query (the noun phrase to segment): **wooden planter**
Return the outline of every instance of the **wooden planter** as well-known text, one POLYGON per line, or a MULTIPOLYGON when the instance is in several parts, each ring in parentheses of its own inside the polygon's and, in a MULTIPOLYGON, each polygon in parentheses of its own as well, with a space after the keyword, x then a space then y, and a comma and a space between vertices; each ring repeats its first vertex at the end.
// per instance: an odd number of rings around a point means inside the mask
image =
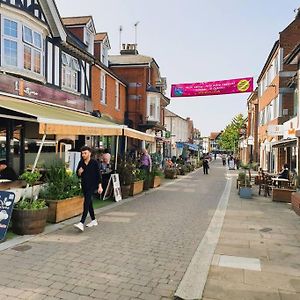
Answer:
POLYGON ((47 219, 47 221, 53 223, 57 223, 76 216, 81 214, 83 211, 83 197, 81 196, 76 196, 74 197, 61 200, 46 200, 47 204, 49 207, 47 219))
POLYGON ((130 195, 133 196, 142 192, 143 190, 144 181, 142 180, 135 182, 131 184, 130 195))
POLYGON ((159 187, 161 184, 161 180, 160 176, 154 176, 151 180, 150 187, 153 188, 159 187))
POLYGON ((273 188, 272 193, 272 201, 278 202, 282 202, 291 203, 291 197, 293 192, 295 192, 296 191, 292 189, 278 188, 273 188))
POLYGON ((37 210, 29 210, 13 209, 12 218, 12 231, 17 234, 20 235, 29 235, 38 234, 44 231, 46 224, 48 209, 48 207, 45 208, 37 210))
POLYGON ((295 193, 292 193, 291 200, 293 210, 300 216, 300 193, 296 192, 293 192, 295 193))
POLYGON ((129 197, 130 195, 130 193, 131 185, 122 185, 121 188, 122 195, 122 199, 125 199, 129 197))

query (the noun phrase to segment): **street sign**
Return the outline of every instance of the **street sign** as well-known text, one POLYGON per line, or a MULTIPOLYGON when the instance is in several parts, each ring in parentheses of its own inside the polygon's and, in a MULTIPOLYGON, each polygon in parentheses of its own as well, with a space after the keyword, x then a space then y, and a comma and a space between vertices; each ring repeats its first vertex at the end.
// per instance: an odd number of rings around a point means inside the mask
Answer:
POLYGON ((11 192, 4 191, 0 191, 0 241, 4 240, 6 235, 11 216, 14 204, 15 196, 15 194, 11 192))

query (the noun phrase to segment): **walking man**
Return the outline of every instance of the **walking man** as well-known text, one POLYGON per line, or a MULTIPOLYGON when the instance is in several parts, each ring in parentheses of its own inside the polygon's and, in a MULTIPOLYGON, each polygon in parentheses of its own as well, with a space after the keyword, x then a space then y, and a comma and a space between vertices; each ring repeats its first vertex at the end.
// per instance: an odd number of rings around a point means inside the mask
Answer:
POLYGON ((77 228, 81 231, 84 231, 84 225, 88 212, 89 212, 92 221, 85 226, 89 227, 96 226, 98 225, 94 212, 92 200, 93 192, 97 191, 100 195, 103 191, 101 183, 101 178, 99 166, 96 160, 92 159, 91 156, 92 151, 90 147, 86 146, 81 148, 81 154, 82 158, 78 165, 76 173, 81 179, 82 190, 84 195, 84 204, 82 217, 80 222, 74 225, 77 228))
POLYGON ((203 169, 204 175, 207 174, 208 174, 209 164, 208 159, 206 158, 204 158, 203 163, 203 169))

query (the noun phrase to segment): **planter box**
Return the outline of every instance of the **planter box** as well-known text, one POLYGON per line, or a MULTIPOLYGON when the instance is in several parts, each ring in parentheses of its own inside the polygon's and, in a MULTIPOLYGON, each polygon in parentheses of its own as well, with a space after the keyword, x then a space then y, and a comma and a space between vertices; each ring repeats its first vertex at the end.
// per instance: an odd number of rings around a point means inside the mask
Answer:
POLYGON ((131 184, 130 195, 133 196, 142 192, 143 190, 144 181, 142 180, 135 182, 131 184))
POLYGON ((291 196, 294 191, 295 193, 295 190, 291 189, 277 188, 273 188, 272 195, 272 201, 278 202, 282 202, 291 203, 291 196))
POLYGON ((53 223, 57 223, 76 216, 81 214, 83 211, 83 197, 81 196, 76 196, 71 198, 60 200, 46 200, 47 203, 49 207, 47 219, 47 221, 53 223))
POLYGON ((153 188, 159 187, 161 184, 161 180, 160 176, 154 176, 151 181, 150 187, 153 188))
POLYGON ((125 199, 129 197, 130 195, 130 193, 131 185, 121 185, 122 200, 123 199, 125 199))
POLYGON ((239 194, 240 198, 249 199, 253 198, 252 197, 252 188, 250 187, 246 187, 240 186, 239 190, 239 194))
POLYGON ((292 193, 291 200, 293 210, 300 216, 300 193, 296 192, 293 192, 295 193, 292 193))

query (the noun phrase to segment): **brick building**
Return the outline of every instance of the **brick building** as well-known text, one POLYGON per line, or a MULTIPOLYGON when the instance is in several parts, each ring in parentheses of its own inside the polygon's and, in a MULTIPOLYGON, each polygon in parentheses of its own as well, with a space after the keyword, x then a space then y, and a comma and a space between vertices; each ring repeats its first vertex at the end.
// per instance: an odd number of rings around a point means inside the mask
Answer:
POLYGON ((127 105, 125 115, 125 124, 132 128, 149 134, 153 134, 157 136, 157 141, 156 145, 158 149, 152 149, 162 153, 163 149, 163 133, 165 129, 164 124, 164 108, 170 103, 170 99, 165 96, 166 88, 166 78, 161 77, 159 66, 154 58, 138 54, 135 45, 129 44, 124 44, 120 54, 121 55, 113 55, 109 56, 109 68, 122 79, 128 85, 127 98, 127 105))
POLYGON ((297 69, 297 64, 291 64, 288 65, 283 63, 284 57, 290 54, 293 49, 300 41, 300 15, 298 13, 294 20, 282 31, 279 34, 279 39, 275 42, 273 47, 258 78, 259 125, 258 133, 259 137, 258 142, 260 145, 260 166, 264 169, 277 171, 281 169, 282 164, 286 162, 289 163, 291 169, 295 168, 295 160, 294 156, 296 149, 296 139, 292 139, 284 138, 284 123, 295 117, 296 111, 296 103, 294 100, 294 93, 293 89, 289 87, 289 82, 294 75, 297 69))

